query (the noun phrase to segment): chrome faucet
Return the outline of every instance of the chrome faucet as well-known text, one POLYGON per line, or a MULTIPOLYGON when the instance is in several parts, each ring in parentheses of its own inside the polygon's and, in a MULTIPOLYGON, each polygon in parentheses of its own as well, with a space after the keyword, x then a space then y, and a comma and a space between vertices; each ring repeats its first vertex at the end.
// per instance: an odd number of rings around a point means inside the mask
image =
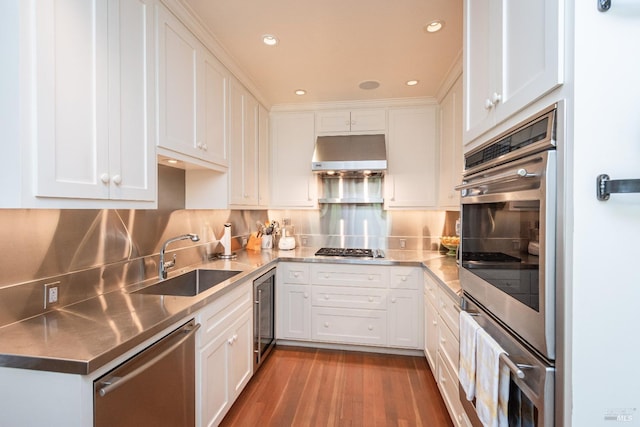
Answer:
POLYGON ((165 253, 167 245, 173 242, 181 240, 185 240, 189 239, 194 242, 200 241, 199 235, 190 233, 183 235, 179 236, 166 240, 163 245, 160 252, 159 269, 159 279, 163 280, 167 278, 167 269, 171 268, 175 266, 176 259, 176 255, 175 253, 172 261, 165 262, 165 253))

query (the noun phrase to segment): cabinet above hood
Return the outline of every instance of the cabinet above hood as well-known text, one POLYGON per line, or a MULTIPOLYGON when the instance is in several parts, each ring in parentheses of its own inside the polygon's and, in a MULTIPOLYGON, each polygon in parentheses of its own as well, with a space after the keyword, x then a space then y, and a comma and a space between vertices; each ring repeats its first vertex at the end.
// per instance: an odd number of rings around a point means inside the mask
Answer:
POLYGON ((360 175, 383 174, 387 168, 385 134, 376 134, 374 135, 355 135, 321 136, 317 137, 312 162, 312 171, 321 174, 353 174, 360 175))

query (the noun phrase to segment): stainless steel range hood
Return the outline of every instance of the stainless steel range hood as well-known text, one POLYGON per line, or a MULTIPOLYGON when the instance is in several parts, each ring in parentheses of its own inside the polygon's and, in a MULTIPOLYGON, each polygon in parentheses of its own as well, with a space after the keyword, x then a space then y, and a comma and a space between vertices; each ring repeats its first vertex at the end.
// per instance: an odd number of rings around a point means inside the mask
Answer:
POLYGON ((312 160, 312 171, 318 173, 354 174, 358 175, 383 174, 387 167, 386 147, 384 134, 377 134, 373 135, 351 135, 329 136, 319 136, 317 139, 312 160))

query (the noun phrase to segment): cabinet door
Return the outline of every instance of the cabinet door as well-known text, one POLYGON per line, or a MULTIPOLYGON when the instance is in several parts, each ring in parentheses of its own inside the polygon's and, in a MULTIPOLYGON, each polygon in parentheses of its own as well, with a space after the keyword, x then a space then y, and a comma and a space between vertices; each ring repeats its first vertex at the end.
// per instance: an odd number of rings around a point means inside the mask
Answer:
POLYGON ((34 3, 36 72, 37 139, 36 196, 42 196, 105 199, 109 197, 108 132, 108 21, 107 0, 67 0, 55 2, 38 2, 34 3))
POLYGON ((436 194, 437 172, 437 136, 436 125, 437 109, 435 105, 416 108, 398 108, 389 110, 388 172, 385 178, 385 205, 389 208, 401 208, 434 207, 437 202, 436 194))
POLYGON ((525 2, 515 2, 507 0, 500 0, 501 9, 498 16, 502 16, 504 20, 498 27, 503 31, 499 38, 502 42, 496 45, 498 62, 502 67, 502 77, 499 81, 496 90, 500 97, 500 101, 496 106, 496 121, 500 122, 561 84, 563 80, 562 62, 560 58, 562 38, 560 32, 560 0, 545 0, 525 2))
POLYGON ((231 357, 228 364, 230 394, 233 401, 237 398, 252 376, 254 352, 253 354, 253 334, 252 311, 248 309, 237 321, 232 328, 232 332, 231 337, 232 341, 231 348, 231 357))
POLYGON ((203 159, 222 166, 228 166, 229 155, 227 134, 228 94, 229 75, 226 69, 209 51, 203 48, 202 79, 202 90, 198 94, 197 129, 197 142, 199 150, 198 154, 203 159))
POLYGON ((155 116, 155 43, 153 2, 149 0, 139 0, 133 1, 121 0, 109 4, 109 155, 110 199, 141 200, 153 201, 156 197, 156 164, 155 145, 156 141, 155 116))
POLYGON ((259 207, 268 207, 270 200, 269 184, 270 176, 270 167, 269 122, 269 118, 267 110, 261 105, 259 105, 258 110, 258 200, 259 207))
POLYGON ((416 290, 392 289, 389 293, 387 309, 388 313, 389 330, 388 341, 388 346, 418 349, 422 348, 422 316, 420 292, 416 290))
POLYGON ((499 34, 491 16, 496 12, 492 10, 497 0, 465 0, 464 13, 465 32, 464 45, 464 84, 465 101, 464 106, 465 110, 464 121, 465 141, 470 141, 480 134, 480 130, 489 128, 492 110, 490 105, 486 103, 490 96, 493 85, 494 72, 493 70, 492 45, 499 34))
POLYGON ((316 114, 316 125, 318 133, 342 133, 340 132, 348 133, 351 129, 351 118, 350 111, 346 110, 339 110, 335 111, 321 111, 316 114))
POLYGON ((440 104, 440 155, 439 194, 439 206, 442 207, 460 208, 460 200, 459 193, 453 189, 455 186, 460 184, 462 180, 463 165, 462 142, 462 83, 460 77, 452 87, 440 104))
POLYGON ((158 92, 159 110, 159 138, 158 143, 160 147, 198 158, 201 153, 198 147, 197 116, 196 110, 198 103, 198 79, 202 72, 198 51, 203 48, 195 37, 176 17, 163 7, 158 6, 158 66, 159 88, 158 92))
POLYGON ((311 287, 307 285, 287 284, 283 284, 279 293, 280 297, 277 306, 279 313, 278 319, 279 325, 278 329, 280 333, 278 338, 309 340, 311 339, 311 287))
POLYGON ((200 351, 199 355, 201 367, 200 407, 201 419, 200 425, 207 426, 213 426, 218 425, 231 405, 232 399, 232 392, 228 386, 230 382, 230 373, 228 369, 231 357, 232 335, 226 330, 200 351))
POLYGON ((377 131, 383 133, 386 131, 386 109, 371 109, 369 110, 353 110, 351 113, 351 132, 372 132, 377 131))
POLYGON ((230 110, 231 114, 230 125, 231 164, 230 177, 230 203, 236 205, 258 205, 257 185, 258 167, 258 137, 257 133, 258 103, 244 88, 240 83, 234 80, 230 86, 230 110))
POLYGON ((277 113, 271 115, 271 151, 272 155, 271 186, 271 206, 279 208, 313 207, 317 206, 316 192, 317 178, 311 171, 311 161, 313 153, 315 140, 314 125, 314 113, 305 113, 277 113))

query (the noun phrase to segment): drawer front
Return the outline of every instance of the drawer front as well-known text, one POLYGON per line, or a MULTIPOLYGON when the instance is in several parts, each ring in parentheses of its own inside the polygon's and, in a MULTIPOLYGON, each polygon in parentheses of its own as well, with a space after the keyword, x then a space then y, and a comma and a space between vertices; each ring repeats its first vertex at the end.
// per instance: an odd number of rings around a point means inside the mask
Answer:
POLYGON ((443 357, 448 365, 448 367, 451 372, 455 372, 455 377, 457 378, 459 354, 459 340, 456 338, 448 327, 442 325, 438 330, 438 345, 443 357))
POLYGON ((387 291, 383 289, 369 288, 340 287, 324 286, 313 286, 312 293, 312 305, 325 307, 348 308, 376 310, 382 310, 386 309, 387 301, 387 291))
POLYGON ((438 288, 438 309, 440 316, 444 322, 450 329, 454 336, 459 340, 459 309, 458 311, 459 304, 452 299, 444 290, 438 288))
POLYGON ((324 264, 316 264, 311 267, 311 276, 313 284, 332 286, 351 286, 355 287, 362 286, 366 287, 387 288, 389 281, 389 271, 387 267, 381 266, 376 266, 324 264))
POLYGON ((279 277, 281 283, 298 284, 310 284, 310 270, 309 265, 302 263, 279 263, 277 269, 279 277))
POLYGON ((203 309, 199 314, 199 321, 202 325, 202 331, 200 335, 200 348, 218 336, 221 330, 227 327, 235 321, 237 317, 252 307, 253 301, 253 289, 252 282, 246 282, 217 299, 203 309))
POLYGON ((454 425, 460 427, 466 427, 471 425, 467 418, 459 398, 458 383, 457 376, 455 376, 449 371, 448 366, 439 355, 438 357, 438 369, 437 382, 443 398, 448 409, 454 425))
POLYGON ((372 310, 341 309, 337 308, 312 307, 312 340, 356 344, 386 345, 386 339, 387 333, 386 328, 387 320, 385 311, 372 310))
POLYGON ((422 272, 422 269, 413 267, 392 267, 390 270, 390 287, 400 289, 410 289, 417 290, 420 286, 420 280, 422 272))
POLYGON ((424 288, 424 292, 429 301, 434 307, 438 307, 438 292, 439 286, 433 278, 427 272, 423 272, 424 288))

